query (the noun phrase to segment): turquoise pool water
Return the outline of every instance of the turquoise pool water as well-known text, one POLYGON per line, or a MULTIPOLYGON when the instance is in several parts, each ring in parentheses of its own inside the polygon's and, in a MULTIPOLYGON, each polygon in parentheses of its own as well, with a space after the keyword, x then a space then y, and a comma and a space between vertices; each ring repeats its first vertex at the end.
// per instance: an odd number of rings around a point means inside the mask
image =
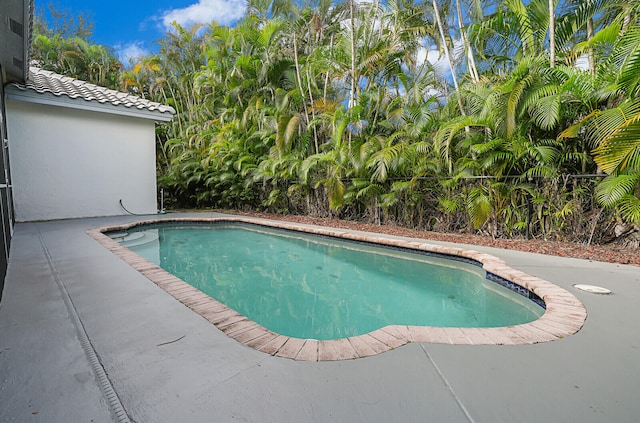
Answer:
POLYGON ((528 323, 538 318, 545 312, 537 304, 487 279, 484 270, 475 265, 411 252, 301 233, 245 224, 226 223, 210 225, 167 225, 143 226, 129 230, 123 242, 130 249, 224 304, 276 333, 299 338, 325 340, 360 335, 391 324, 452 327, 494 327, 528 323))

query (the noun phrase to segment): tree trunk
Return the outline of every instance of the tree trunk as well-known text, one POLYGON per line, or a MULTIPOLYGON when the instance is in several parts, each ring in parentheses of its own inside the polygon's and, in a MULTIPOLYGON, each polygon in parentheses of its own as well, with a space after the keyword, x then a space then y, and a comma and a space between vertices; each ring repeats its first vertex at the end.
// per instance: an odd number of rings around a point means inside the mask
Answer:
MULTIPOLYGON (((593 48, 589 48, 588 53, 588 65, 591 76, 595 76, 596 72, 595 54, 593 48)), ((593 18, 589 18, 587 22, 587 36, 588 40, 592 39, 594 35, 593 22, 593 18)))
POLYGON ((350 109, 355 106, 356 77, 356 51, 355 42, 356 44, 355 26, 354 22, 355 18, 354 16, 355 12, 354 0, 349 0, 350 12, 351 49, 351 85, 349 101, 349 107, 350 109))
MULTIPOLYGON (((312 119, 316 120, 315 119, 314 99, 313 97, 310 80, 311 78, 308 66, 307 68, 307 78, 308 92, 310 97, 311 109, 312 119)), ((319 149, 317 131, 314 122, 313 130, 315 153, 315 154, 319 154, 319 149)))
MULTIPOLYGON (((356 70, 356 49, 355 42, 356 44, 355 23, 355 7, 354 0, 349 0, 350 12, 350 19, 351 41, 351 83, 349 105, 349 109, 350 123, 353 119, 352 113, 352 109, 355 105, 355 97, 357 81, 356 70)), ((352 132, 348 130, 348 144, 351 148, 352 132)))
POLYGON ((555 52, 556 48, 555 41, 555 16, 554 11, 555 7, 554 4, 554 0, 549 0, 549 20, 550 18, 549 27, 550 49, 550 67, 553 68, 555 67, 555 52))
MULTIPOLYGON (((329 70, 327 70, 325 74, 325 77, 323 91, 323 102, 326 106, 327 98, 327 91, 329 79, 329 70)), ((330 40, 329 51, 333 51, 333 33, 330 38, 330 40)))
MULTIPOLYGON (((293 36, 294 60, 296 71, 296 77, 300 93, 305 114, 305 123, 309 123, 309 114, 306 102, 304 93, 304 89, 302 85, 302 82, 298 57, 298 53, 297 38, 296 34, 294 31, 293 36)), ((318 152, 317 145, 317 139, 316 142, 316 153, 318 152)))
POLYGON ((631 22, 631 11, 630 6, 626 5, 624 6, 623 7, 624 11, 624 15, 622 27, 622 31, 624 32, 627 28, 631 22))
POLYGON ((451 72, 457 99, 459 108, 462 115, 465 115, 464 109, 460 95, 459 88, 456 75, 455 70, 451 56, 448 47, 442 23, 439 12, 439 9, 436 0, 433 0, 433 4, 434 12, 439 30, 443 46, 444 52, 449 64, 451 72))
POLYGON ((464 31, 464 27, 462 18, 461 5, 460 0, 456 0, 457 10, 458 23, 460 32, 461 39, 466 52, 467 52, 467 56, 469 72, 473 82, 478 84, 479 80, 479 77, 473 54, 473 50, 470 44, 467 39, 466 35, 464 31))

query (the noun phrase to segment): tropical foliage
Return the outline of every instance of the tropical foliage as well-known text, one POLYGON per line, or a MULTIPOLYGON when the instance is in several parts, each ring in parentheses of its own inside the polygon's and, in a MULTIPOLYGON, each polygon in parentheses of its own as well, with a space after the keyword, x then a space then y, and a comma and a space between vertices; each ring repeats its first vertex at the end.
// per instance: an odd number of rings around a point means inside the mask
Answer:
POLYGON ((330 1, 249 0, 245 17, 234 26, 182 27, 178 25, 161 40, 158 54, 141 60, 120 76, 124 90, 174 106, 178 112, 174 121, 159 127, 158 167, 160 184, 175 206, 250 209, 357 219, 435 230, 476 231, 496 237, 532 237, 568 239, 584 242, 605 241, 616 224, 640 224, 640 3, 612 0, 512 0, 492 1, 446 0, 330 1), (427 52, 440 58, 435 65, 424 59, 427 52))

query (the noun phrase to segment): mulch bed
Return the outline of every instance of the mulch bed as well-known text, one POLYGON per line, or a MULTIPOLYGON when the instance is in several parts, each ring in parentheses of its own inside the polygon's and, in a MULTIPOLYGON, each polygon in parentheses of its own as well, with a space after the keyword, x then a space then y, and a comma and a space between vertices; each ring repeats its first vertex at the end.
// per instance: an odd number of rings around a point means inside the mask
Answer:
POLYGON ((391 235, 465 244, 478 245, 550 255, 613 263, 628 264, 640 267, 640 250, 635 248, 624 248, 613 245, 591 245, 540 240, 518 240, 496 239, 479 235, 446 233, 414 230, 390 225, 379 225, 328 218, 318 218, 306 216, 270 214, 266 213, 252 213, 224 210, 224 213, 258 217, 276 220, 338 228, 364 231, 391 235))

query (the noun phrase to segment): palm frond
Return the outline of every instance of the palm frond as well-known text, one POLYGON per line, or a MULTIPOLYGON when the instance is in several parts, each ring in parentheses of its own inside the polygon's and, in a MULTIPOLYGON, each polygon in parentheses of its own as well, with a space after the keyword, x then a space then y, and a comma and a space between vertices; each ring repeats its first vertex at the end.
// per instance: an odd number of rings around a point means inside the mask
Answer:
POLYGON ((626 221, 638 224, 640 224, 640 199, 639 197, 629 194, 622 197, 618 203, 618 208, 622 216, 626 221))
POLYGON ((595 193, 597 199, 599 203, 606 207, 613 207, 620 203, 625 196, 632 195, 636 187, 640 182, 640 172, 635 172, 613 176, 609 176, 604 179, 597 185, 595 193))
POLYGON ((610 173, 624 170, 628 168, 635 171, 640 170, 640 112, 630 119, 624 121, 620 126, 610 128, 609 133, 602 138, 599 145, 593 152, 595 161, 605 172, 610 173))
POLYGON ((562 98, 558 95, 549 95, 538 99, 535 103, 530 106, 529 110, 534 121, 537 126, 545 130, 550 130, 557 126, 561 118, 562 98))
POLYGON ((479 229, 488 219, 492 210, 491 200, 490 199, 486 187, 480 186, 470 190, 468 194, 466 204, 468 213, 471 221, 475 229, 479 229))

